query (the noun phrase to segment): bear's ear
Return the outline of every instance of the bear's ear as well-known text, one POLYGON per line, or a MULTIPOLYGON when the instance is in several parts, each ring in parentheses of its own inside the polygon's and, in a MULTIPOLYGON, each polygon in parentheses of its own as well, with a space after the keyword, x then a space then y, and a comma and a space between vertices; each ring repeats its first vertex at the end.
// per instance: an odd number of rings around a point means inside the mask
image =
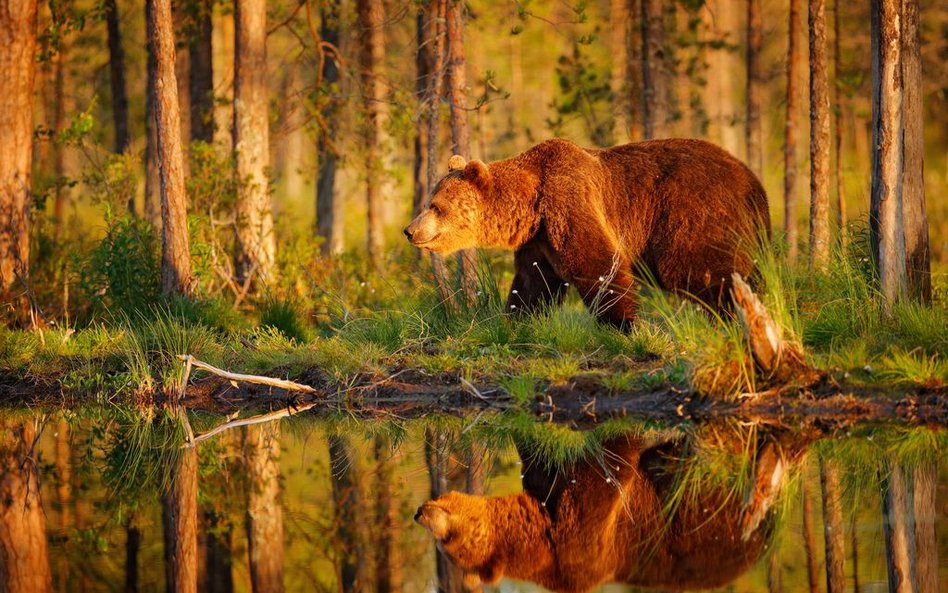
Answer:
POLYGON ((480 188, 485 189, 489 182, 490 174, 488 167, 483 161, 475 159, 466 164, 463 175, 464 179, 474 184, 480 188))
POLYGON ((448 162, 448 168, 449 172, 452 172, 464 169, 467 163, 464 157, 460 155, 453 155, 448 162))

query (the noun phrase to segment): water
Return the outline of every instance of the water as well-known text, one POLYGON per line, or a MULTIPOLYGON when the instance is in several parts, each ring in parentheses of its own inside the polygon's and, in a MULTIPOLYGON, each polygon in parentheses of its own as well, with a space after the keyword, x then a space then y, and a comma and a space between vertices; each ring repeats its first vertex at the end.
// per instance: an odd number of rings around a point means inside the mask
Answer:
MULTIPOLYGON (((917 525, 893 529, 894 541, 919 542, 914 568, 921 580, 933 555, 924 538, 934 530, 938 540, 937 571, 942 590, 948 589, 948 469, 938 453, 948 441, 940 431, 864 425, 835 438, 726 423, 673 430, 616 423, 592 433, 498 417, 397 422, 295 419, 226 431, 192 449, 181 449, 187 429, 172 419, 151 419, 110 409, 66 412, 0 412, 0 449, 4 470, 0 527, 1 590, 35 591, 23 583, 50 580, 53 591, 165 591, 169 575, 208 591, 302 591, 352 591, 434 591, 437 583, 435 535, 443 551, 469 565, 465 575, 445 564, 456 583, 503 579, 484 590, 539 591, 538 581, 559 589, 585 590, 600 580, 618 578, 665 590, 717 587, 721 591, 808 591, 808 556, 820 590, 825 590, 824 497, 832 492, 836 472, 845 590, 887 590, 887 550, 883 526, 883 491, 901 477, 907 488, 889 487, 889 494, 909 493, 911 500, 900 506, 917 525), (450 495, 431 504, 432 489, 484 492, 504 500, 450 495), (803 518, 804 497, 808 502, 812 538, 807 548, 803 518), (927 469, 935 467, 935 489, 924 484, 927 469), (933 492, 935 504, 926 508, 925 497, 933 492)), ((221 417, 191 416, 190 423, 198 434, 223 421, 221 417)), ((614 584, 594 590, 627 591, 640 589, 614 584)))

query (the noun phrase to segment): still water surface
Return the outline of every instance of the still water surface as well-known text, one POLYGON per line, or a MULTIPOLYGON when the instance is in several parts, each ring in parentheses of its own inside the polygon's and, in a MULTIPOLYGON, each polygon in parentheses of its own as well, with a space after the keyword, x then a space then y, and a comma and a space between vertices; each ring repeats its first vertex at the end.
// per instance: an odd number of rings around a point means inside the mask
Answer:
MULTIPOLYGON (((887 548, 884 533, 884 493, 909 496, 900 507, 907 521, 890 523, 914 551, 913 569, 921 592, 926 578, 948 591, 948 472, 940 451, 947 441, 940 431, 880 426, 857 428, 831 439, 729 424, 674 430, 636 427, 579 434, 562 427, 494 419, 394 422, 317 421, 306 418, 227 431, 193 449, 180 449, 185 430, 173 420, 148 420, 101 410, 69 413, 1 412, 4 506, 0 529, 7 590, 15 590, 17 570, 28 579, 50 579, 53 591, 165 591, 170 578, 196 583, 198 591, 434 591, 440 582, 489 591, 590 590, 613 591, 707 589, 726 591, 808 591, 810 578, 826 590, 826 545, 842 546, 840 579, 847 591, 887 591, 887 548), (435 540, 451 559, 437 568, 435 540), (616 579, 633 585, 598 585, 616 579)), ((223 419, 191 416, 195 431, 202 432, 223 419)))

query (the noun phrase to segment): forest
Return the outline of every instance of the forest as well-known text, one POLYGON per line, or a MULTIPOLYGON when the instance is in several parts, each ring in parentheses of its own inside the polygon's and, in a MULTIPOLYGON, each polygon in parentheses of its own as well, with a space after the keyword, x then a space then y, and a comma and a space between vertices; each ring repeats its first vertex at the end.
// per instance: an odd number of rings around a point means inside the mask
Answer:
MULTIPOLYGON (((706 585, 757 591, 831 593, 888 586, 890 591, 928 593, 946 588, 944 499, 948 414, 948 116, 948 5, 938 0, 409 0, 0 0, 0 390, 0 591, 319 591, 360 592, 509 590, 463 570, 422 509, 449 491, 523 497, 547 507, 537 485, 567 475, 600 470, 632 495, 650 484, 620 481, 620 466, 672 442, 679 462, 657 524, 722 500, 717 520, 752 543, 745 572, 706 585), (510 251, 469 248, 447 258, 413 246, 402 233, 448 173, 452 155, 494 163, 555 137, 592 149, 665 138, 707 139, 746 164, 766 189, 772 232, 755 252, 749 283, 736 279, 723 312, 660 289, 653 278, 635 276, 639 316, 624 328, 604 324, 574 288, 559 306, 521 315, 505 302, 515 274, 510 251), (612 454, 621 438, 633 439, 635 450, 612 454)), ((632 566, 627 587, 653 586, 632 566)), ((509 571, 507 578, 553 584, 509 571)))

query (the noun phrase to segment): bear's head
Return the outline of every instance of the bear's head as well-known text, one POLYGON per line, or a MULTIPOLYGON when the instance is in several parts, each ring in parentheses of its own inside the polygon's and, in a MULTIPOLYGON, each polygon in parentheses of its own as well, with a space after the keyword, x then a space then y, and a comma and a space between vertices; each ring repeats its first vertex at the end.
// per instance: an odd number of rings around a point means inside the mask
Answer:
POLYGON ((490 172, 486 164, 479 160, 466 161, 460 155, 453 155, 448 164, 449 172, 437 185, 425 207, 404 230, 404 234, 413 245, 441 254, 446 254, 483 245, 481 222, 483 215, 484 196, 488 195, 491 183, 490 172))
POLYGON ((440 549, 458 566, 464 571, 465 582, 471 587, 481 582, 491 584, 499 580, 502 575, 503 567, 498 565, 495 536, 489 505, 489 497, 451 492, 435 500, 427 502, 419 507, 414 520, 426 528, 435 538, 440 549))

